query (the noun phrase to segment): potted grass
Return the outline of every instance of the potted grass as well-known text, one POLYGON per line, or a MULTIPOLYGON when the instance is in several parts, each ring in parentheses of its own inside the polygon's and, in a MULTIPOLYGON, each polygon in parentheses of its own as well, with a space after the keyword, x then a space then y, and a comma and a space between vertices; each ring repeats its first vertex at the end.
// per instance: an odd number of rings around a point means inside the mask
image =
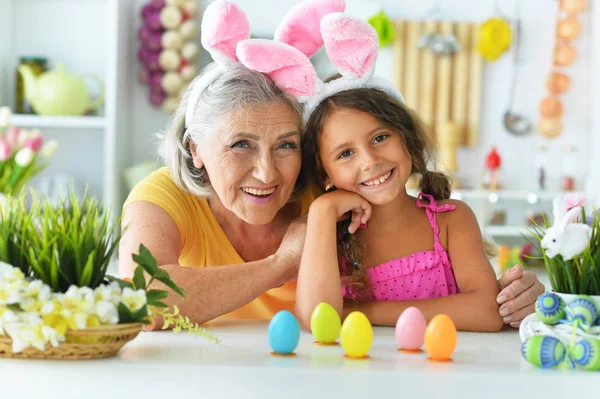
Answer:
POLYGON ((70 196, 57 206, 33 194, 26 202, 26 196, 9 197, 4 207, 0 209, 0 356, 16 357, 84 359, 114 356, 124 344, 135 338, 156 315, 162 316, 165 321, 164 327, 172 326, 175 332, 183 330, 217 341, 213 336, 181 314, 175 306, 172 311, 162 300, 168 296, 169 291, 150 288, 155 279, 182 297, 186 293, 172 281, 166 271, 160 268, 151 253, 142 244, 132 258, 138 265, 131 280, 127 281, 110 276, 107 272, 121 237, 118 221, 113 222, 95 198, 86 195, 80 201, 71 190, 70 196))

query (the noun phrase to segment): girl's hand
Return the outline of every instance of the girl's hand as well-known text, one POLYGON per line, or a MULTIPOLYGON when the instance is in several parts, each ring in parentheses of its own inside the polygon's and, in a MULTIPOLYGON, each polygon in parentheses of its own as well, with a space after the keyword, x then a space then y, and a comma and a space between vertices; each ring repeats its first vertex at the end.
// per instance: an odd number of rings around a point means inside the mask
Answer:
POLYGON ((337 222, 351 218, 351 222, 348 228, 349 233, 354 234, 362 224, 365 224, 370 218, 372 210, 371 204, 358 194, 342 190, 338 190, 324 194, 317 198, 311 207, 323 208, 328 212, 334 212, 337 222))

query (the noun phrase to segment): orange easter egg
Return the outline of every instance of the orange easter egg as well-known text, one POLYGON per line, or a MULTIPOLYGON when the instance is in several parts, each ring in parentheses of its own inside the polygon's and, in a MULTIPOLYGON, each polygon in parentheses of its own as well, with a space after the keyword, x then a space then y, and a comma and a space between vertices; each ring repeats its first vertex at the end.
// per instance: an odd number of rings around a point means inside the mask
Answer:
POLYGON ((560 100, 554 97, 548 97, 543 99, 540 105, 540 111, 541 115, 545 118, 558 118, 562 116, 564 112, 564 107, 560 100))
POLYGON ((444 314, 438 314, 429 323, 425 331, 424 340, 425 350, 431 359, 440 361, 449 360, 455 349, 457 344, 457 331, 455 326, 450 317, 444 314))
POLYGON ((556 72, 551 73, 546 82, 546 86, 550 93, 555 94, 563 93, 570 89, 571 83, 570 78, 566 75, 562 73, 556 72))
POLYGON ((556 28, 557 36, 562 39, 569 40, 575 39, 580 36, 581 30, 581 25, 578 19, 572 15, 568 17, 559 21, 556 28))
POLYGON ((560 4, 560 8, 568 13, 579 13, 584 11, 587 10, 587 0, 561 0, 560 4))
POLYGON ((556 47, 554 54, 554 64, 561 66, 567 66, 571 64, 575 61, 577 57, 577 53, 576 48, 568 44, 561 44, 556 47))
POLYGON ((538 130, 541 134, 547 138, 554 138, 560 136, 563 130, 563 125, 559 119, 541 119, 537 126, 538 130))

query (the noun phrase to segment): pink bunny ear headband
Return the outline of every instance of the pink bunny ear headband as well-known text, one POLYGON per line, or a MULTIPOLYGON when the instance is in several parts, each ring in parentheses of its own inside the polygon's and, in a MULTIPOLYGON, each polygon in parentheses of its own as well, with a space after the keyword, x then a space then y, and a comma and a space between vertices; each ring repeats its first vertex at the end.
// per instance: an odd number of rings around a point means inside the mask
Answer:
POLYGON ((289 11, 275 31, 274 40, 249 39, 249 23, 245 14, 236 4, 225 0, 219 0, 206 7, 201 27, 201 43, 219 66, 198 80, 189 98, 185 118, 185 128, 189 126, 202 93, 228 66, 238 62, 250 69, 266 74, 283 90, 305 104, 304 115, 305 121, 322 100, 340 91, 361 87, 378 88, 403 102, 402 95, 391 83, 373 75, 378 49, 378 39, 375 30, 367 23, 342 14, 345 9, 344 0, 306 0, 289 11), (324 43, 329 57, 343 77, 326 84, 319 79, 309 58, 319 50, 324 43))

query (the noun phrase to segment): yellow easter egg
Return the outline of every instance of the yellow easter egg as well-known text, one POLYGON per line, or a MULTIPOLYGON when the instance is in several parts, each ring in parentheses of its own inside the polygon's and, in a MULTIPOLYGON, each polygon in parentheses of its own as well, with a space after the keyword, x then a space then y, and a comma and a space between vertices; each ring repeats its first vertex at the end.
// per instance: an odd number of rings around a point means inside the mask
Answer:
POLYGON ((370 322, 368 319, 362 312, 354 311, 347 316, 342 325, 340 334, 341 346, 348 357, 361 358, 366 357, 373 343, 373 330, 370 322))
POLYGON ((312 314, 310 327, 314 337, 315 337, 316 341, 322 344, 332 344, 336 341, 340 334, 341 326, 341 322, 340 317, 336 310, 330 305, 322 301, 315 309, 312 314))

